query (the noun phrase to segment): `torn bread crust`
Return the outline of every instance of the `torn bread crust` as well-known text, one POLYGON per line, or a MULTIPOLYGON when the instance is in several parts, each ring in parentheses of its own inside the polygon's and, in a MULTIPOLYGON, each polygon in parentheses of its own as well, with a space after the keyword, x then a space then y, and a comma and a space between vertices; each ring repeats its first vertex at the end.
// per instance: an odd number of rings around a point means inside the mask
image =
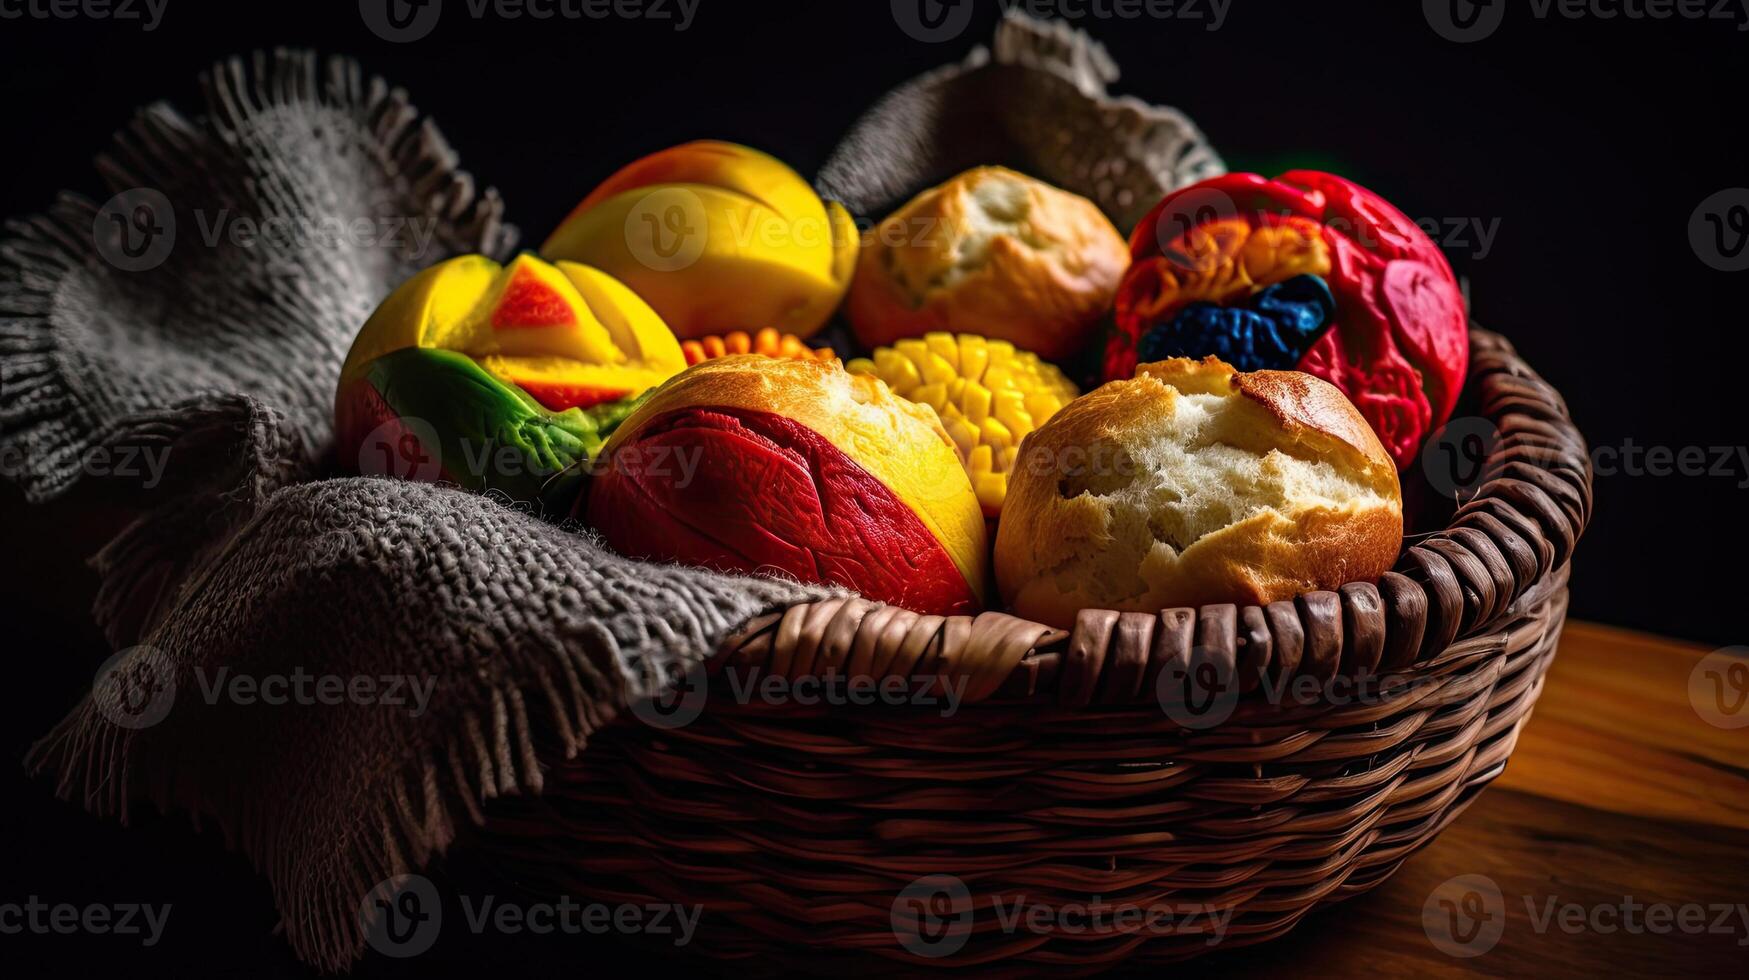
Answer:
POLYGON ((1173 606, 1228 602, 1261 604, 1382 574, 1394 560, 1403 535, 1400 491, 1394 465, 1342 393, 1320 380, 1288 371, 1236 375, 1222 362, 1177 360, 1146 366, 1137 378, 1104 386, 1068 407, 1026 441, 995 550, 1000 585, 1016 611, 1052 624, 1071 622, 1081 607, 1147 611, 1173 606))

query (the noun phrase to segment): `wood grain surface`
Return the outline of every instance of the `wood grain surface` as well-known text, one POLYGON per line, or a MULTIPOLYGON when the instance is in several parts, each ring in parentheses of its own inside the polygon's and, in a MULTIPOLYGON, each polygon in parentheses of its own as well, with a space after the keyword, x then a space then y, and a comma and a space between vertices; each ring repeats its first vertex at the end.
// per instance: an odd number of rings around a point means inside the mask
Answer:
MULTIPOLYGON (((1690 676, 1717 667, 1705 647, 1574 621, 1568 625, 1544 693, 1504 774, 1446 831, 1383 885, 1359 899, 1319 911, 1280 941, 1200 959, 1197 973, 1264 976, 1540 976, 1749 976, 1749 726, 1728 728, 1708 720, 1749 723, 1749 704, 1740 703, 1742 672, 1723 678, 1725 705, 1690 702, 1690 676), (1502 924, 1491 944, 1481 919, 1502 924), (1476 875, 1498 887, 1498 899, 1473 886, 1484 883, 1476 875), (1443 952, 1440 943, 1475 956, 1443 952)), ((1701 694, 1720 681, 1706 677, 1701 694)))

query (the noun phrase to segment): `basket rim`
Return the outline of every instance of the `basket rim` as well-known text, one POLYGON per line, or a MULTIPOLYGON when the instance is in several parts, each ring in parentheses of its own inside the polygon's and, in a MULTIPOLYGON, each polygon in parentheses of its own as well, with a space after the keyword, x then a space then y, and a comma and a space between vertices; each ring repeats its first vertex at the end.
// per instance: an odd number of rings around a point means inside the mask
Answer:
POLYGON ((1207 659, 1248 693, 1263 680, 1308 675, 1322 679, 1367 674, 1412 674, 1432 668, 1453 644, 1485 637, 1496 625, 1553 596, 1565 585, 1571 555, 1591 516, 1593 473, 1588 449, 1560 393, 1531 368, 1504 337, 1472 324, 1467 400, 1496 436, 1468 495, 1459 495, 1448 525, 1406 545, 1393 569, 1374 582, 1351 582, 1334 591, 1315 591, 1265 606, 1216 604, 1143 613, 1085 609, 1067 631, 996 611, 967 616, 929 616, 851 596, 801 604, 753 619, 726 638, 709 668, 754 670, 786 677, 922 678, 959 686, 961 702, 1047 700, 1069 708, 1136 703, 1165 669, 1207 659))

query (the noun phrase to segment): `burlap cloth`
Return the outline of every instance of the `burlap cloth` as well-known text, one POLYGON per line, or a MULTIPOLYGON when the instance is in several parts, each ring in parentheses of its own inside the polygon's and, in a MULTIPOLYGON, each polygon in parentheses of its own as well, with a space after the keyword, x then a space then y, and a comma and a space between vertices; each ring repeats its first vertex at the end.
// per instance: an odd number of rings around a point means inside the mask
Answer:
MULTIPOLYGON (((93 560, 102 580, 94 614, 119 651, 92 692, 33 752, 27 764, 56 779, 62 796, 125 821, 132 799, 211 820, 266 873, 296 954, 325 969, 345 968, 363 949, 358 902, 377 881, 420 868, 496 795, 540 792, 543 749, 572 754, 632 701, 651 696, 752 616, 827 594, 792 582, 635 563, 610 554, 582 529, 549 524, 502 501, 452 488, 331 476, 330 398, 350 339, 377 303, 416 269, 458 253, 512 254, 518 240, 495 190, 478 190, 433 125, 401 93, 349 61, 283 51, 223 62, 204 77, 205 112, 191 117, 161 103, 142 109, 97 162, 117 201, 105 206, 64 194, 48 213, 8 223, 0 251, 0 451, 29 500, 49 501, 83 480, 110 481, 123 499, 150 470, 117 464, 153 452, 164 470, 133 523, 93 560), (264 704, 212 690, 235 677, 366 678, 375 700, 264 704), (174 245, 153 265, 146 224, 120 235, 153 190, 174 214, 174 245), (280 235, 241 242, 210 229, 243 219, 279 219, 280 235), (379 233, 370 241, 285 233, 363 218, 379 233), (383 244, 400 222, 402 246, 383 244)), ((1220 172, 1221 162, 1181 114, 1105 94, 1117 71, 1100 47, 1067 28, 1011 17, 988 50, 898 88, 863 117, 817 178, 823 192, 876 220, 905 195, 975 162, 1009 162, 1092 197, 1126 227, 1168 188, 1220 172)))

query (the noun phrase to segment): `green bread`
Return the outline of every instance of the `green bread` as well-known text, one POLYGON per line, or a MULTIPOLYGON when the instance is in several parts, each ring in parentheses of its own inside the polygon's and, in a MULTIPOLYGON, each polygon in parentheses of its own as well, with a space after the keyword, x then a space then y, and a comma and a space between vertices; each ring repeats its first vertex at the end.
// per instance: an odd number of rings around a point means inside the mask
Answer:
POLYGON ((618 425, 645 399, 644 394, 586 409, 549 410, 519 388, 494 377, 471 358, 455 351, 410 347, 384 356, 372 363, 366 378, 398 419, 423 421, 428 428, 422 441, 437 441, 426 449, 438 454, 446 478, 470 490, 500 492, 513 500, 538 505, 549 515, 569 515, 586 476, 587 465, 618 425))

